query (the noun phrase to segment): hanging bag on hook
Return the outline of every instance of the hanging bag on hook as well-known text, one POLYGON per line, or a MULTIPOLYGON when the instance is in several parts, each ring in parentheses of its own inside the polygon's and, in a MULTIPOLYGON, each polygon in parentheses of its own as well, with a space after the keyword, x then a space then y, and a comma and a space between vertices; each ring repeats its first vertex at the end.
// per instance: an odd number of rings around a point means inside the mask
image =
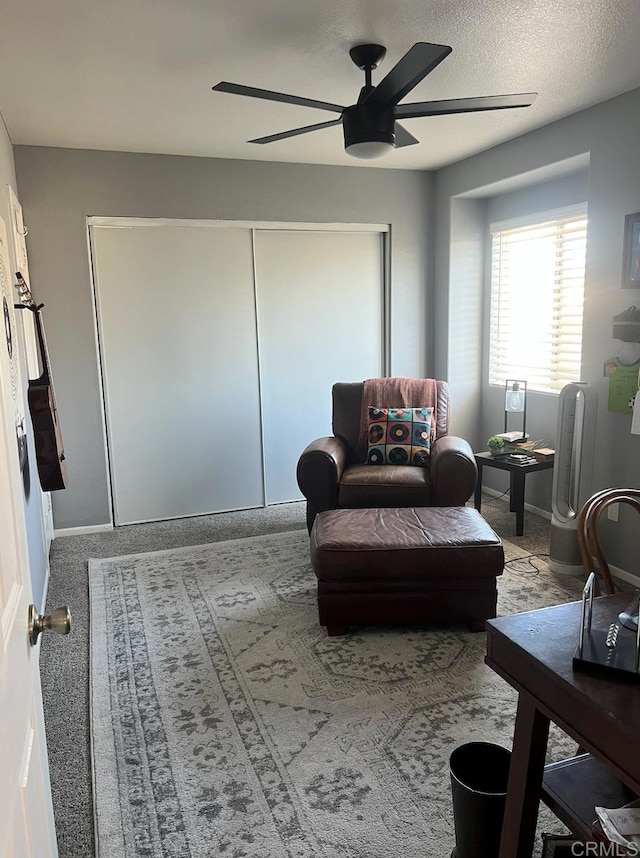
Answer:
POLYGON ((613 338, 627 342, 640 343, 640 312, 634 304, 621 313, 613 317, 613 338))

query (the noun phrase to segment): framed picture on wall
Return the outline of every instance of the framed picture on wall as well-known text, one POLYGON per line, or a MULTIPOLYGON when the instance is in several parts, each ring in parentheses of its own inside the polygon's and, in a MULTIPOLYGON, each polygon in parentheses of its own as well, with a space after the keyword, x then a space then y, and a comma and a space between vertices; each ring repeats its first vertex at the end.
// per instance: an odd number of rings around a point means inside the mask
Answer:
POLYGON ((625 216, 624 248, 623 261, 622 288, 635 288, 640 289, 640 212, 636 213, 625 216))

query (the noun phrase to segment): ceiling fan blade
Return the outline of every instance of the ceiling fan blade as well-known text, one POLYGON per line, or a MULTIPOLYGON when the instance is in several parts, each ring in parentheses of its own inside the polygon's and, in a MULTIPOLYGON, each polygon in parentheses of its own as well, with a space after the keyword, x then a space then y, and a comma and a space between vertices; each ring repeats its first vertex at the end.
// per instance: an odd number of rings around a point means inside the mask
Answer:
POLYGON ((419 141, 397 122, 395 124, 395 147, 399 148, 412 145, 417 144, 419 141))
POLYGON ((462 113, 524 107, 530 106, 536 100, 537 92, 505 95, 444 100, 401 105, 396 106, 395 115, 399 119, 462 113))
POLYGON ((418 42, 414 45, 398 62, 376 87, 365 102, 383 109, 395 105, 440 63, 453 49, 449 46, 418 42))
POLYGON ((264 144, 274 142, 329 127, 336 125, 341 123, 341 118, 337 118, 325 122, 299 128, 247 141, 248 143, 264 144))
POLYGON ((223 92, 233 94, 279 102, 288 103, 301 106, 305 106, 335 112, 342 113, 344 109, 342 106, 335 104, 277 92, 223 81, 212 87, 213 91, 223 92))

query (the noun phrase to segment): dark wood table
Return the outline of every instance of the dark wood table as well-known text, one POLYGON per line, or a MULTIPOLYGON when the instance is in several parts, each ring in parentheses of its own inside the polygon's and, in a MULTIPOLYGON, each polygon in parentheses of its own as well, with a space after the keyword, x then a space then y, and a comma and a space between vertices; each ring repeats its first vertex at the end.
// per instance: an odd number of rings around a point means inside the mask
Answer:
MULTIPOLYGON (((573 669, 572 660, 578 642, 581 603, 568 604, 487 621, 487 664, 519 692, 500 853, 500 858, 530 858, 533 849, 539 801, 543 800, 582 842, 593 840, 591 826, 596 817, 594 806, 619 807, 640 794, 640 684, 630 681, 573 669), (576 757, 544 767, 550 720, 576 741, 582 752, 576 757)), ((593 628, 606 629, 629 604, 634 594, 624 593, 594 599, 593 628)), ((622 628, 620 634, 631 635, 630 631, 622 628)))
POLYGON ((516 513, 516 535, 523 536, 524 524, 525 478, 527 474, 538 471, 553 469, 553 460, 521 464, 511 462, 501 457, 495 457, 489 452, 474 453, 475 460, 478 468, 478 478, 475 490, 474 502, 476 510, 481 511, 481 499, 483 472, 484 466, 510 472, 510 511, 516 513))

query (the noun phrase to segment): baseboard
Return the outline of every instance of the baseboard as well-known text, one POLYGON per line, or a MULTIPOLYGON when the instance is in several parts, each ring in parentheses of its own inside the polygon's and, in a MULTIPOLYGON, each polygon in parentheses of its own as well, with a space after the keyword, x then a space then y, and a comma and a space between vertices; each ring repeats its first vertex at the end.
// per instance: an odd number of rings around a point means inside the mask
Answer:
POLYGON ((525 501, 525 510, 531 512, 544 518, 551 521, 552 516, 551 512, 527 503, 525 501))
POLYGON ((54 538, 84 535, 95 533, 104 532, 113 530, 113 524, 109 523, 103 524, 66 528, 54 529, 54 538))
MULTIPOLYGON (((548 511, 525 502, 524 509, 528 511, 540 516, 550 521, 553 515, 548 511)), ((496 498, 502 498, 503 502, 507 504, 508 500, 506 496, 503 498, 504 493, 487 487, 483 487, 482 492, 487 495, 496 498)))
POLYGON ((45 614, 45 610, 47 602, 48 590, 50 578, 50 565, 47 553, 47 560, 45 576, 41 598, 40 612, 45 614))
POLYGON ((609 568, 612 576, 620 579, 630 584, 636 588, 640 588, 640 577, 632 573, 609 564, 609 568))
MULTIPOLYGON (((634 587, 640 588, 640 576, 634 574, 618 567, 609 564, 610 571, 613 576, 630 584, 634 587)), ((547 511, 525 502, 525 509, 550 521, 553 515, 547 511)), ((483 493, 495 498, 500 498, 504 493, 493 489, 483 487, 483 493)), ((508 502, 508 497, 501 498, 505 504, 508 502)))

